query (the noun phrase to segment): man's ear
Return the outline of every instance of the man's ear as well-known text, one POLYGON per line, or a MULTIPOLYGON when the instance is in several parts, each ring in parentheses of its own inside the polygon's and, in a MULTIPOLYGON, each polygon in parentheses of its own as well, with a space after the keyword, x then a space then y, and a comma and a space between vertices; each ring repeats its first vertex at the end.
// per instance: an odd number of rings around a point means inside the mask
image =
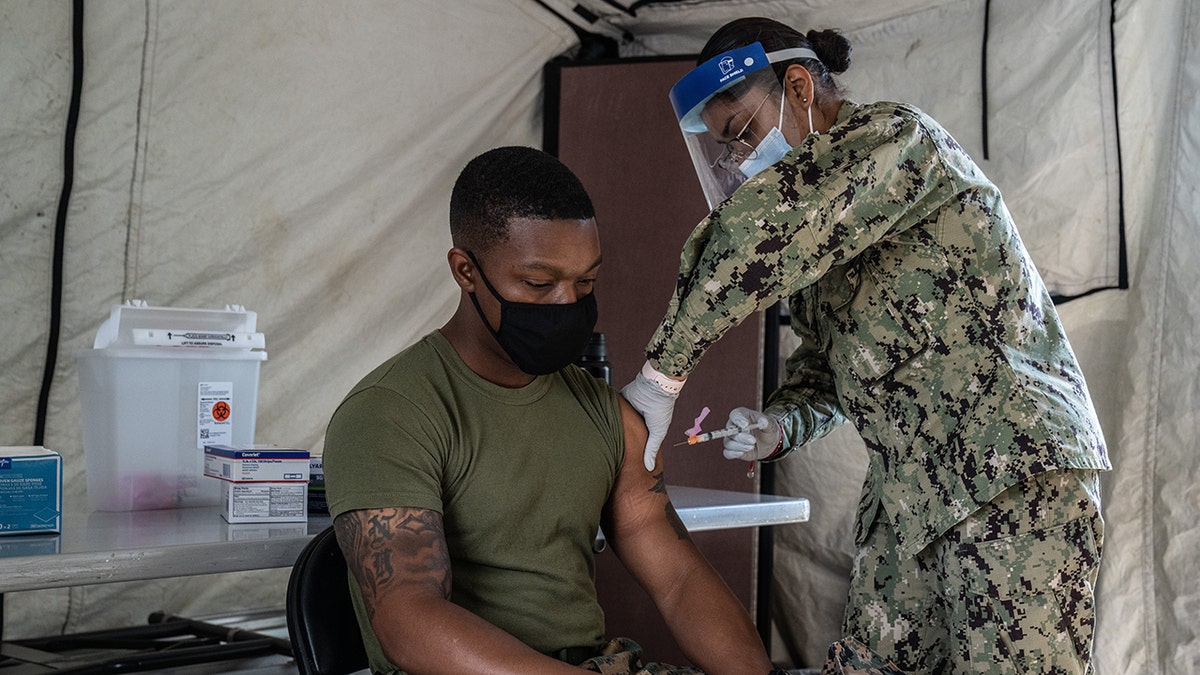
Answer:
POLYGON ((464 292, 471 293, 475 292, 476 274, 476 268, 470 257, 465 250, 457 247, 452 247, 447 254, 448 263, 455 281, 464 292))
POLYGON ((800 104, 803 110, 815 103, 813 92, 813 83, 811 75, 806 68, 798 64, 791 64, 786 70, 784 74, 785 87, 789 97, 800 104))

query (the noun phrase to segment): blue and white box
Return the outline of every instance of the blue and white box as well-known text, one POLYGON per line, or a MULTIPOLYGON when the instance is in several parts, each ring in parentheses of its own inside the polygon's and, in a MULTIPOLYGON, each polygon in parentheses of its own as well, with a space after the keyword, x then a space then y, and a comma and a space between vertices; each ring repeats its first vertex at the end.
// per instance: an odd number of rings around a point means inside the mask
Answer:
POLYGON ((205 475, 231 482, 288 482, 307 483, 309 478, 310 451, 267 445, 235 446, 219 444, 204 445, 205 475))
POLYGON ((39 446, 21 446, 17 447, 0 447, 0 535, 39 533, 62 533, 62 458, 59 453, 39 446))

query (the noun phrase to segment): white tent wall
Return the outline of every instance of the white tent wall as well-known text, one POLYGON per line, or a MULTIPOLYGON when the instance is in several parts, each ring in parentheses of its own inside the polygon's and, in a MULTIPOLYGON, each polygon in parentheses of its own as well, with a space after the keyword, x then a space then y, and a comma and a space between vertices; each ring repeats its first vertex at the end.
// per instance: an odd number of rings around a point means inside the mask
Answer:
POLYGON ((0 145, 0 270, 0 342, 3 346, 0 358, 0 391, 4 391, 0 415, 1 444, 28 445, 33 436, 38 382, 41 376, 49 314, 49 292, 51 245, 57 197, 61 187, 63 133, 71 75, 69 6, 61 3, 33 12, 27 6, 0 5, 0 145))
POLYGON ((1107 483, 1116 552, 1107 558, 1108 581, 1101 581, 1103 615, 1100 630, 1120 646, 1109 655, 1114 672, 1200 673, 1200 497, 1197 477, 1200 466, 1200 350, 1197 346, 1200 320, 1200 269, 1195 260, 1200 241, 1200 81, 1200 2, 1185 2, 1131 3, 1119 11, 1117 27, 1124 27, 1128 40, 1118 39, 1118 63, 1123 89, 1120 109, 1126 154, 1127 202, 1131 228, 1132 289, 1119 328, 1129 331, 1129 339, 1120 357, 1108 362, 1118 369, 1111 384, 1120 390, 1119 424, 1112 442, 1120 461, 1107 483))
MULTIPOLYGON (((363 372, 448 317, 457 296, 443 269, 448 191, 459 166, 489 146, 541 142, 541 65, 577 45, 573 31, 532 1, 394 2, 184 2, 113 0, 85 5, 85 74, 74 185, 67 224, 63 324, 45 442, 66 457, 66 491, 78 501, 85 485, 73 354, 88 346, 110 305, 135 296, 161 306, 216 307, 236 302, 258 312, 268 351, 258 398, 257 440, 319 449, 325 422, 339 398, 363 372)), ((1200 673, 1200 526, 1197 476, 1199 288, 1200 138, 1200 11, 1195 0, 1129 0, 1117 3, 1114 27, 1131 291, 1103 291, 1059 307, 1095 398, 1116 470, 1104 476, 1107 533, 1099 603, 1097 661, 1100 673, 1200 673)), ((70 88, 70 4, 4 0, 0 2, 0 391, 0 445, 29 444, 46 348, 54 216, 62 177, 62 137, 70 88)), ((856 100, 910 100, 941 119, 973 153, 978 146, 978 22, 984 0, 865 2, 743 1, 648 4, 631 17, 601 2, 584 3, 604 18, 589 28, 610 35, 632 33, 623 55, 695 53, 713 28, 736 16, 769 15, 801 25, 844 27, 856 45, 855 64, 844 78, 856 100), (902 60, 890 50, 903 43, 920 46, 902 60)), ((780 489, 813 498, 813 523, 778 531, 774 600, 780 659, 813 664, 836 634, 850 549, 849 524, 866 456, 852 430, 844 430, 780 467, 780 489)), ((280 604, 286 570, 10 594, 5 599, 6 638, 137 623, 155 609, 194 615, 226 609, 233 595, 245 609, 280 604)), ((1034 136, 1067 138, 1073 105, 1089 117, 1071 78, 1053 81, 1053 92, 1030 92, 997 76, 999 118, 1011 118, 1025 107, 1054 112, 1053 121, 1034 115, 1025 128, 992 129, 997 178, 1021 224, 1020 170, 1000 168, 1005 149, 1034 136)), ((1069 61, 1071 50, 1033 54, 1039 44, 1018 42, 1007 63, 1027 52, 1040 64, 1069 61)), ((1071 139, 1054 146, 1065 156, 1081 144, 1104 152, 1103 142, 1071 139)), ((1078 196, 1076 184, 1066 197, 1091 210, 1111 208, 1078 196)), ((1024 6, 1027 0, 998 0, 994 12, 1024 6)), ((574 2, 549 2, 566 17, 574 2)), ((1087 185, 1111 178, 1102 168, 1087 185)), ((1104 5, 1070 0, 1072 9, 1104 5)))
MULTIPOLYGON (((471 157, 494 145, 541 143, 541 66, 576 44, 570 28, 530 2, 169 2, 122 0, 86 4, 84 85, 66 241, 62 334, 44 444, 64 454, 66 498, 80 504, 85 485, 74 353, 89 346, 109 307, 132 297, 160 306, 219 308, 234 302, 257 312, 269 355, 260 380, 256 440, 319 450, 324 427, 338 400, 367 370, 449 318, 459 294, 446 272, 448 193, 459 168, 471 157)), ((29 445, 45 353, 54 211, 62 175, 62 139, 70 88, 71 4, 4 1, 0 8, 4 197, 0 235, 3 267, 0 444, 29 445)), ((18 637, 142 622, 155 608, 191 616, 228 609, 233 596, 241 607, 280 606, 287 570, 8 594, 4 635, 18 637)))

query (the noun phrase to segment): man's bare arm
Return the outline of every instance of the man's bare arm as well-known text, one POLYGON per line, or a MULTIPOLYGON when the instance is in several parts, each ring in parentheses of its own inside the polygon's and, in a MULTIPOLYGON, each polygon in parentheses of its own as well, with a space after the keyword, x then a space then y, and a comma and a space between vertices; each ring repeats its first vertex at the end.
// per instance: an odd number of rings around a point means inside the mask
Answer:
POLYGON ((611 546, 626 567, 652 597, 677 642, 691 661, 708 673, 766 675, 772 666, 747 611, 695 546, 667 496, 660 453, 653 473, 645 471, 638 448, 643 447, 647 433, 640 416, 620 398, 625 436, 626 455, 605 511, 604 529, 611 546))
POLYGON ((537 652, 504 631, 449 601, 451 585, 450 561, 440 512, 424 509, 402 507, 350 511, 334 519, 335 532, 349 568, 358 583, 371 626, 390 663, 414 675, 445 673, 575 673, 579 670, 537 652))
POLYGON ((451 578, 449 556, 446 548, 440 513, 431 510, 403 508, 360 511, 338 518, 334 523, 339 544, 348 563, 359 582, 368 616, 373 622, 381 594, 393 589, 393 585, 427 586, 430 592, 449 599, 451 578))

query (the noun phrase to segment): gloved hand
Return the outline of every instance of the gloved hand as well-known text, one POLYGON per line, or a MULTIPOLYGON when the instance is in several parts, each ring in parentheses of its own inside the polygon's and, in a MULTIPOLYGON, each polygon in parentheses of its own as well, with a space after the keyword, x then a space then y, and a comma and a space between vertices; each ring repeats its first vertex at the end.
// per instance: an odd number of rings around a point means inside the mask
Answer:
POLYGON ((747 461, 764 459, 779 449, 782 438, 782 428, 780 423, 774 416, 745 407, 739 407, 731 411, 726 427, 737 427, 741 432, 725 438, 723 456, 728 459, 741 459, 747 461))
MULTIPOLYGON (((648 430, 648 436, 643 455, 644 465, 649 472, 653 470, 660 446, 666 435, 673 415, 673 409, 679 394, 677 389, 672 393, 667 391, 660 385, 647 377, 644 370, 622 389, 621 393, 635 410, 642 415, 648 430)), ((678 386, 683 386, 681 381, 678 386)))

